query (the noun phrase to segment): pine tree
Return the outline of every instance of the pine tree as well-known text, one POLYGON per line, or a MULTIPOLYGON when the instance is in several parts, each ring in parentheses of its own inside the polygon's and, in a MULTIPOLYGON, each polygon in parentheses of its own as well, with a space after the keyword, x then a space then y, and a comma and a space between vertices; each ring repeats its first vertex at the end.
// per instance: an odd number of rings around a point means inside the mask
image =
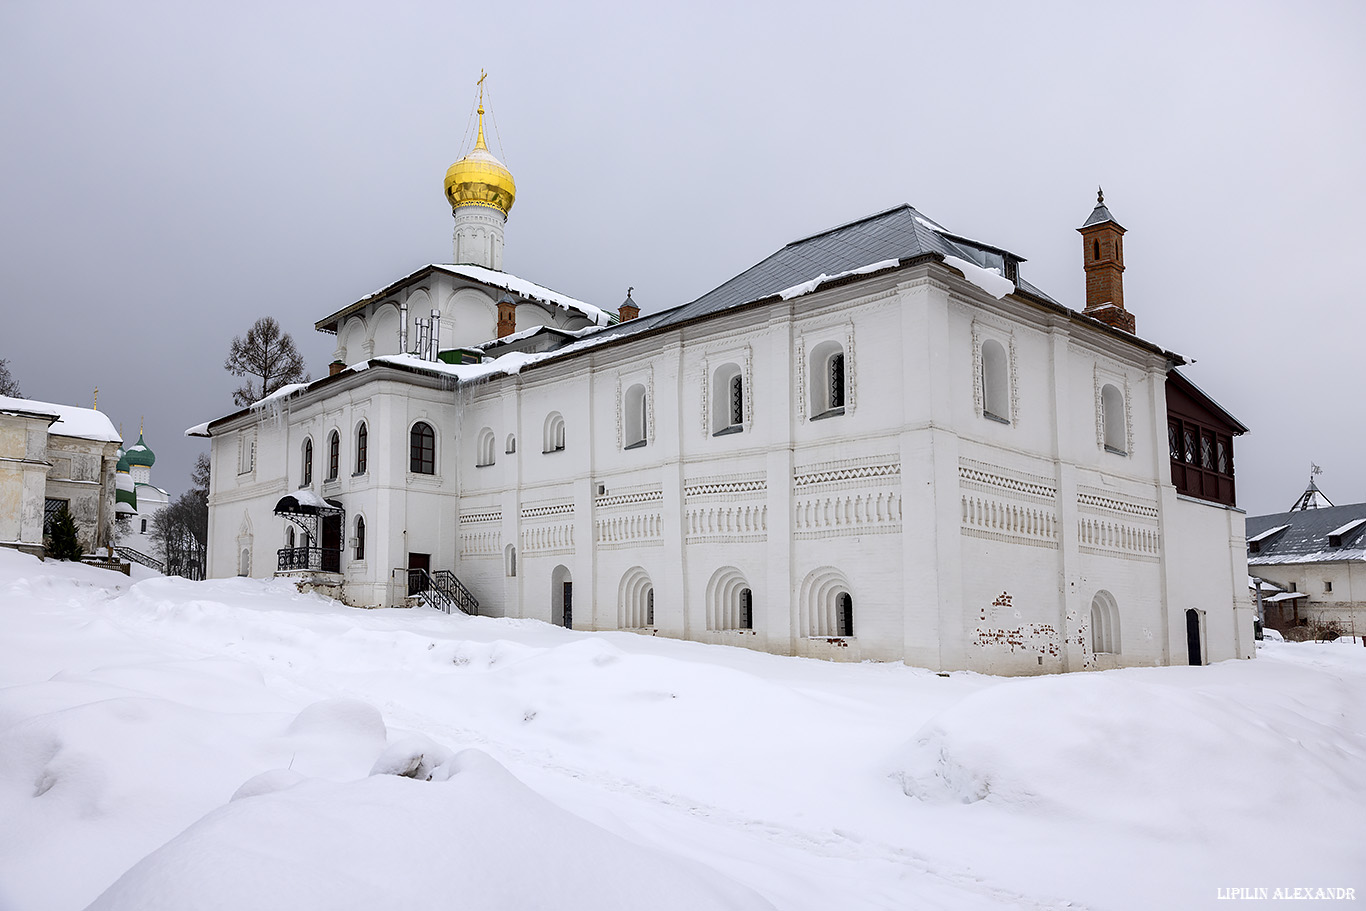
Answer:
POLYGON ((67 507, 63 504, 53 517, 46 555, 55 559, 79 561, 82 557, 83 551, 78 536, 76 524, 67 507))
POLYGON ((233 392, 234 403, 239 406, 247 406, 291 383, 309 381, 303 358, 291 336, 283 331, 275 319, 268 316, 257 320, 244 337, 234 337, 224 367, 234 376, 248 376, 247 382, 233 392))
POLYGON ((8 367, 8 361, 4 359, 0 359, 0 395, 15 397, 23 397, 18 382, 14 378, 8 367))

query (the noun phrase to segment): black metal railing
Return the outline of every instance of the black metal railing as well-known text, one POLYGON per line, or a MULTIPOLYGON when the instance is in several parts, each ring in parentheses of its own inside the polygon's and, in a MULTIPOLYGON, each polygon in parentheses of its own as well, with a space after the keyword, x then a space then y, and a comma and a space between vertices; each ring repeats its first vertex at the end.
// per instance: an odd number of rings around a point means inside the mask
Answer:
POLYGON ((294 547, 277 550, 277 571, 303 570, 340 573, 341 549, 310 547, 294 547))
POLYGON ((148 567, 163 574, 167 571, 163 562, 129 547, 121 546, 115 546, 115 551, 123 558, 148 567))
POLYGON ((430 606, 448 613, 455 609, 472 616, 478 615, 478 601, 456 576, 448 570, 438 570, 431 573, 423 569, 408 569, 408 594, 420 596, 430 606))

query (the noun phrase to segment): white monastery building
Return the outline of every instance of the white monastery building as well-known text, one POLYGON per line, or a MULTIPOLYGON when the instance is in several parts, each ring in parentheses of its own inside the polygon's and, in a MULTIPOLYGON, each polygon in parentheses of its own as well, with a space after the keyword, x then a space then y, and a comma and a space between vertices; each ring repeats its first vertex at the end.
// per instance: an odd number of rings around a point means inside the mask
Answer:
POLYGON ((189 431, 212 439, 209 575, 290 576, 360 607, 425 603, 487 615, 532 618, 585 630, 626 630, 836 660, 899 660, 929 668, 1019 675, 1129 665, 1197 664, 1253 655, 1253 613, 1247 590, 1244 518, 1234 501, 1232 437, 1246 429, 1176 371, 1183 358, 1137 336, 1122 297, 1123 231, 1101 200, 1081 229, 1088 305, 1076 313, 1027 282, 1015 253, 956 235, 906 204, 793 242, 693 302, 643 316, 629 295, 616 315, 501 271, 505 222, 516 195, 512 176, 485 147, 482 103, 476 148, 448 170, 444 187, 455 218, 454 265, 429 265, 317 322, 338 341, 330 375, 189 431))

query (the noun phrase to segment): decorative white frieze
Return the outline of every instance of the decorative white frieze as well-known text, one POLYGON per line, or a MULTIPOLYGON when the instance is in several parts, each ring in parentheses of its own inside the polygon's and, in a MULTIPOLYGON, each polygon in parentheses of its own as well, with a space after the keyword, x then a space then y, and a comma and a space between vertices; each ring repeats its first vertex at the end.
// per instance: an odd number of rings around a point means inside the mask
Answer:
POLYGON ((884 483, 900 483, 891 479, 900 477, 901 463, 894 457, 874 456, 861 459, 822 463, 798 468, 794 473, 794 488, 799 491, 805 488, 822 488, 855 484, 859 486, 876 485, 881 478, 884 483))
POLYGON ((893 534, 901 532, 902 502, 898 486, 894 489, 820 492, 794 496, 794 538, 805 539, 870 534, 893 534))
POLYGON ((1142 527, 1129 522, 1111 521, 1082 515, 1078 520, 1078 538, 1079 550, 1084 553, 1135 560, 1157 562, 1160 554, 1160 532, 1155 528, 1142 527))
POLYGON ((960 459, 959 466, 960 486, 966 489, 996 493, 1008 496, 1052 502, 1056 500, 1057 492, 1055 483, 1046 477, 1011 470, 970 459, 960 459))
POLYGON ((595 498, 594 538, 598 548, 611 549, 626 547, 662 545, 662 511, 663 491, 659 484, 614 491, 595 498))
POLYGON ((522 507, 521 516, 522 520, 531 520, 564 515, 572 515, 574 511, 574 501, 565 501, 556 503, 527 505, 522 507))
POLYGON ((710 502, 687 506, 685 513, 685 535, 688 543, 733 543, 759 542, 767 540, 767 505, 761 502, 731 503, 710 502))
POLYGON ((523 553, 544 555, 573 552, 575 548, 574 526, 571 521, 558 523, 523 527, 521 532, 523 553))
POLYGON ((1077 489, 1077 505, 1082 512, 1094 512, 1115 514, 1157 521, 1159 514, 1155 500, 1138 499, 1121 496, 1111 491, 1105 491, 1080 485, 1077 489))
POLYGON ((1057 489, 1050 479, 967 459, 960 459, 959 470, 961 533, 967 536, 1049 548, 1058 547, 1057 489))

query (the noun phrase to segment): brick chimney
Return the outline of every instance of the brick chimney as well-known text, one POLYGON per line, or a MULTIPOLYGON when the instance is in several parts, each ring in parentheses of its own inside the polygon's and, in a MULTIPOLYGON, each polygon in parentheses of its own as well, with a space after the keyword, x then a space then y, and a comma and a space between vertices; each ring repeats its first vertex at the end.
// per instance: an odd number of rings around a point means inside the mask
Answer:
POLYGON ((1124 331, 1135 333, 1135 320, 1133 315, 1125 309, 1123 296, 1122 275, 1124 271, 1122 245, 1122 237, 1127 231, 1116 222, 1104 204, 1102 191, 1098 190, 1097 206, 1083 225, 1077 229, 1083 238, 1084 267, 1086 276, 1086 303, 1083 313, 1124 331))
POLYGON ((504 293, 497 302, 497 338, 503 338, 516 332, 515 312, 516 308, 516 302, 508 293, 504 293))
POLYGON ((627 297, 619 307, 619 320, 623 322, 637 318, 639 316, 640 308, 632 299, 633 286, 628 289, 627 297))
POLYGON ((330 363, 329 366, 329 376, 334 376, 345 370, 346 366, 344 362, 338 360, 330 363))

